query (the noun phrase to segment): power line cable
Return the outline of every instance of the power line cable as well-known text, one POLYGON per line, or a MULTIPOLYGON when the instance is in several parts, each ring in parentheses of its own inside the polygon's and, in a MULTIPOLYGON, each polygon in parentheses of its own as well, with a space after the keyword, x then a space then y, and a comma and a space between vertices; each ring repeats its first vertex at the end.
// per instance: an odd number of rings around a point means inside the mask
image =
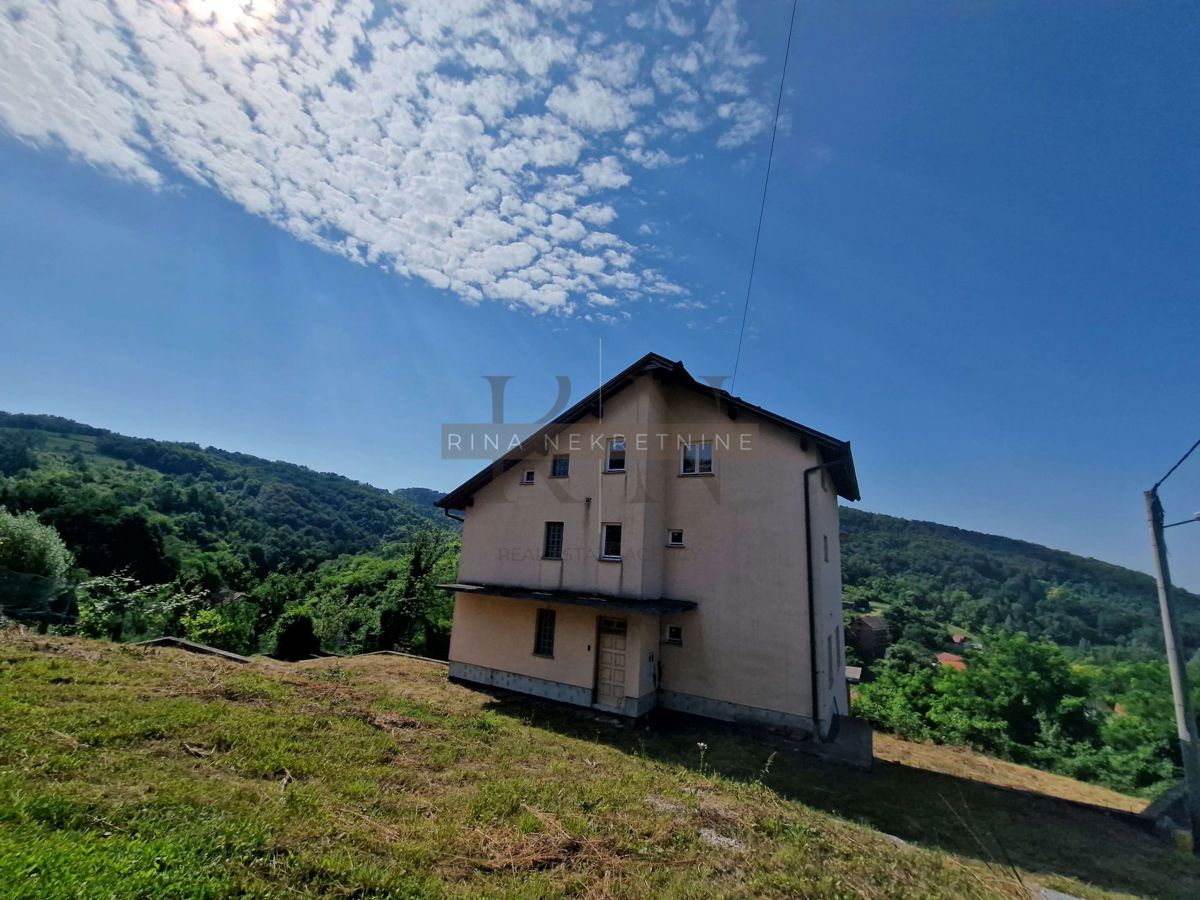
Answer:
POLYGON ((735 385, 741 355, 751 293, 760 241, 777 132, 793 33, 798 0, 793 0, 786 45, 769 148, 768 161, 765 173, 751 262, 733 372, 730 387, 731 393, 735 385))
POLYGON ((1158 487, 1168 479, 1175 470, 1179 468, 1200 445, 1200 440, 1197 440, 1191 447, 1152 488, 1153 491, 1157 491, 1158 487))

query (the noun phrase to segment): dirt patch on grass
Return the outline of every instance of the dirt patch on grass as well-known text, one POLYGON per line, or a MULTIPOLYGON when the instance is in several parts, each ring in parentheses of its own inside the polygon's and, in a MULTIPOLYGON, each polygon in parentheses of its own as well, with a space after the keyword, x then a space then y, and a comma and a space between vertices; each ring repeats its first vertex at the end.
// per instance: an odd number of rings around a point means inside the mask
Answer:
POLYGON ((425 723, 413 717, 387 712, 371 712, 364 716, 366 722, 374 727, 392 734, 405 729, 414 729, 426 727, 425 723))
POLYGON ((473 871, 530 871, 569 867, 592 867, 602 871, 609 871, 620 866, 621 856, 610 839, 574 837, 550 814, 522 803, 522 808, 540 822, 541 829, 530 832, 508 826, 471 829, 461 840, 462 853, 449 860, 448 873, 460 878, 473 871))

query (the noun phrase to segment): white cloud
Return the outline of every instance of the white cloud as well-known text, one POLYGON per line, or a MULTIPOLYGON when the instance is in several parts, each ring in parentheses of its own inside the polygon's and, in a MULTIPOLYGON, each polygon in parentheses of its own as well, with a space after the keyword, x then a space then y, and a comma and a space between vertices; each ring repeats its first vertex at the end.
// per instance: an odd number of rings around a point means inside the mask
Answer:
POLYGON ((623 187, 631 181, 630 176, 622 169, 618 160, 613 156, 607 156, 597 161, 586 164, 581 167, 580 173, 585 184, 595 189, 614 189, 623 187))
POLYGON ((618 194, 633 182, 618 157, 647 168, 685 162, 653 143, 719 128, 718 146, 737 148, 761 132, 765 107, 751 89, 750 74, 762 60, 748 48, 734 0, 703 0, 697 5, 660 0, 652 13, 627 16, 637 42, 597 31, 591 4, 573 0, 516 5, 472 0, 421 0, 392 8, 369 0, 107 0, 0 0, 0 128, 35 146, 61 146, 81 161, 155 189, 184 178, 209 186, 303 240, 365 264, 379 265, 477 302, 491 299, 541 312, 620 303, 640 296, 683 293, 665 275, 638 267, 636 248, 609 229, 617 218, 618 194))
POLYGON ((610 131, 628 126, 635 118, 634 110, 626 97, 591 78, 577 78, 572 88, 561 84, 554 88, 546 103, 548 109, 563 116, 571 125, 589 131, 610 131))

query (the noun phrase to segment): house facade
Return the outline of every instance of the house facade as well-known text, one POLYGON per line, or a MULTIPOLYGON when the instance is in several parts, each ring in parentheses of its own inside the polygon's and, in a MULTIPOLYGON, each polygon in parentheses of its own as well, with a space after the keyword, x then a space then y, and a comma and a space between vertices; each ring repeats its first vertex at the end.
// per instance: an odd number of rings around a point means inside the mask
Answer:
POLYGON ((870 731, 847 718, 837 498, 859 499, 850 446, 695 380, 681 364, 650 353, 437 503, 465 523, 458 580, 444 587, 456 594, 449 658, 451 677, 635 717, 660 707, 726 720, 774 725, 844 745, 851 756, 870 755, 870 731))

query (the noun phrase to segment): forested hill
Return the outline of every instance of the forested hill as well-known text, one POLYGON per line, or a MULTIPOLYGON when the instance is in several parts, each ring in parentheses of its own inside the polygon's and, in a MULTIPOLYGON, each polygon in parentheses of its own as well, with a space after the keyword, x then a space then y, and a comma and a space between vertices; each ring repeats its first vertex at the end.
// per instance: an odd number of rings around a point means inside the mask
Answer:
MULTIPOLYGON (((847 600, 883 611, 896 604, 929 612, 934 623, 973 634, 986 626, 1023 632, 1067 647, 1119 649, 1121 657, 1160 658, 1163 649, 1155 583, 1150 576, 1115 565, 1026 542, 933 523, 912 521, 843 507, 841 511, 844 580, 847 600)), ((1200 635, 1200 597, 1176 588, 1188 646, 1194 648, 1200 635)))
POLYGON ((423 487, 390 492, 334 474, 320 473, 298 465, 192 444, 133 438, 55 416, 0 413, 0 504, 13 511, 34 510, 42 521, 56 526, 84 569, 97 574, 124 569, 143 583, 167 582, 188 568, 247 570, 259 576, 278 567, 305 568, 340 555, 367 551, 386 541, 404 542, 421 526, 452 528, 456 524, 431 504, 441 495, 423 487))

